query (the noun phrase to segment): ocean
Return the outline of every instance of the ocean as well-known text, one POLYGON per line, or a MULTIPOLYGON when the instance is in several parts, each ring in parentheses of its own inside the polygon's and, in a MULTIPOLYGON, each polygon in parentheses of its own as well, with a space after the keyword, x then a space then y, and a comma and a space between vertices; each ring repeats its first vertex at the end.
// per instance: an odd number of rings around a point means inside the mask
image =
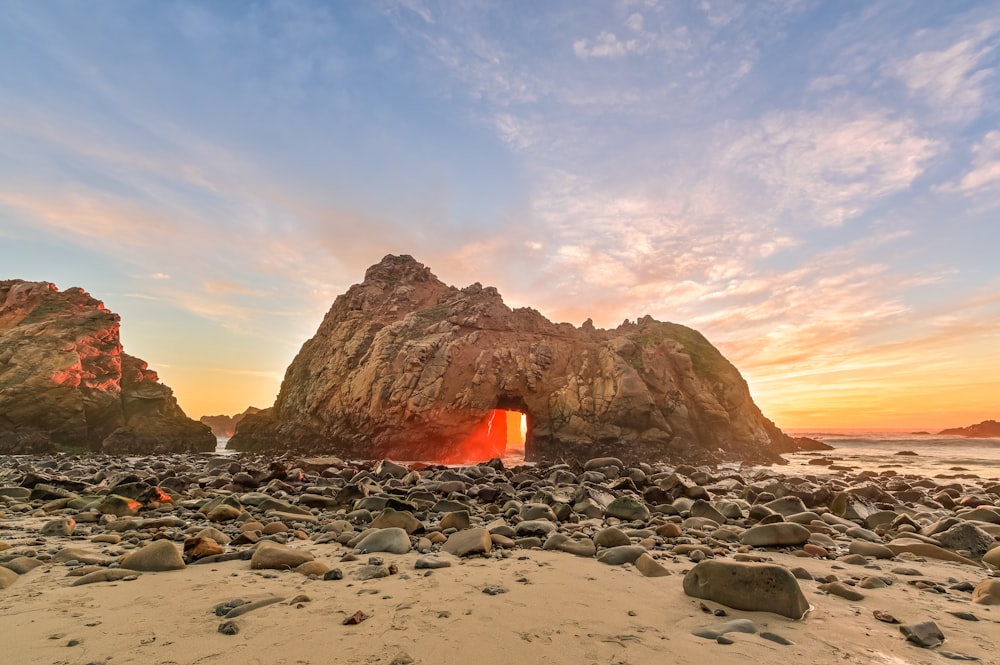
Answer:
POLYGON ((879 472, 893 470, 900 474, 910 474, 945 480, 973 476, 986 479, 1000 479, 1000 438, 975 439, 960 437, 944 437, 933 434, 887 431, 830 430, 823 431, 785 430, 790 436, 804 436, 815 439, 832 446, 833 450, 814 453, 797 453, 783 455, 791 463, 781 469, 787 473, 800 472, 821 475, 833 473, 827 467, 808 464, 809 460, 819 456, 835 460, 835 466, 847 466, 854 470, 879 472))
MULTIPOLYGON (((879 473, 890 469, 900 474, 918 475, 943 480, 960 479, 964 476, 1000 480, 1000 438, 974 439, 892 431, 829 430, 823 431, 798 430, 785 430, 790 436, 804 436, 819 440, 833 447, 830 451, 796 453, 783 455, 790 464, 774 468, 786 474, 834 475, 837 471, 825 466, 808 464, 818 456, 833 459, 835 467, 849 467, 856 472, 871 471, 879 473), (902 452, 915 454, 898 454, 902 452)), ((510 451, 502 460, 509 467, 524 464, 523 451, 510 451)), ((219 438, 216 453, 226 455, 236 454, 225 449, 227 439, 219 438)))

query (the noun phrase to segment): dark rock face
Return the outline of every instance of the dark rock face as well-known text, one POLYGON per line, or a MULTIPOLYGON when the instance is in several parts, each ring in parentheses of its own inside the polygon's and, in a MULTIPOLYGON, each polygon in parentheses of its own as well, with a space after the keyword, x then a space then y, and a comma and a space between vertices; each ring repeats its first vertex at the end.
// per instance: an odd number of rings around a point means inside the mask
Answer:
POLYGON ((258 414, 261 410, 250 405, 244 412, 231 416, 221 415, 203 416, 198 420, 212 429, 213 434, 217 437, 232 437, 235 432, 237 425, 248 415, 258 414))
POLYGON ((209 428, 185 417, 170 388, 158 382, 156 373, 148 369, 145 362, 123 352, 119 336, 120 318, 79 287, 60 292, 53 283, 0 280, 0 452, 15 453, 47 452, 62 448, 122 453, 209 451, 216 445, 209 428))
POLYGON ((942 430, 938 435, 949 436, 961 436, 969 438, 1000 438, 1000 422, 993 420, 987 420, 980 423, 966 427, 952 428, 942 430))
MULTIPOLYGON (((274 407, 245 419, 228 446, 237 450, 274 450, 323 451, 351 457, 462 461, 463 451, 494 409, 518 410, 527 415, 526 459, 580 460, 607 455, 627 459, 706 459, 722 457, 775 461, 777 445, 795 450, 794 443, 758 411, 739 372, 701 335, 692 329, 646 317, 609 330, 552 323, 534 309, 508 309, 496 289, 475 284, 461 290, 444 284, 411 256, 388 256, 367 270, 365 280, 337 298, 314 337, 306 342, 288 369, 274 407)), ((502 443, 497 450, 478 450, 481 459, 503 452, 502 443)))

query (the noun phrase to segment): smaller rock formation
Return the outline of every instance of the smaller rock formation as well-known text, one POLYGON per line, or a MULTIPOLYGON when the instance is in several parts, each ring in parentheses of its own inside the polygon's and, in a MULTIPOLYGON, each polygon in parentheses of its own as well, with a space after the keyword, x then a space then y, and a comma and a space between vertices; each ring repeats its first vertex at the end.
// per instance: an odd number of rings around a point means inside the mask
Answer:
POLYGON ((250 406, 244 412, 231 416, 223 415, 201 416, 200 422, 210 427, 214 435, 219 438, 231 438, 235 432, 237 425, 247 416, 259 413, 260 409, 250 406))
POLYGON ((969 438, 1000 438, 1000 422, 993 420, 987 420, 971 426, 945 429, 939 432, 939 436, 959 436, 969 438))
POLYGON ((134 453, 212 451, 217 444, 208 427, 185 417, 170 388, 162 384, 144 361, 123 352, 119 334, 120 318, 79 287, 61 291, 51 282, 0 281, 0 454, 22 454, 70 450, 89 450, 117 454, 134 453))

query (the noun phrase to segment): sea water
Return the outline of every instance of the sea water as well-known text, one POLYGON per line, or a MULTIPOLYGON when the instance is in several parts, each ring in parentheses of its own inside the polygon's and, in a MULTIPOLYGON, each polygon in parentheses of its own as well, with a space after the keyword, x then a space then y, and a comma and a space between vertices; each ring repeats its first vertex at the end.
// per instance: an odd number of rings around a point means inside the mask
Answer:
POLYGON ((1000 438, 975 439, 962 437, 943 437, 935 434, 889 431, 833 430, 820 431, 785 430, 789 435, 813 438, 833 447, 830 451, 794 453, 782 455, 790 463, 781 470, 790 473, 799 472, 823 475, 826 467, 809 464, 809 460, 820 456, 833 460, 836 467, 850 467, 856 471, 880 471, 893 470, 900 474, 910 474, 946 480, 976 477, 987 479, 1000 479, 1000 438))

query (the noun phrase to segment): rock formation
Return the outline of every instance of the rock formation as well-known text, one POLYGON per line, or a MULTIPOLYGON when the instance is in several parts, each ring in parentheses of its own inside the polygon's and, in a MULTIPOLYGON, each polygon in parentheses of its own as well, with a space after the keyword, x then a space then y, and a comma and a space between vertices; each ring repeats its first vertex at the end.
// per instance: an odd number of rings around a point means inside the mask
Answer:
POLYGON ((503 445, 488 437, 493 409, 517 410, 527 415, 526 459, 581 460, 605 455, 634 460, 681 459, 692 461, 726 458, 777 462, 778 452, 795 450, 795 443, 759 412, 739 372, 698 331, 646 317, 611 330, 596 329, 589 320, 580 327, 552 323, 532 308, 507 308, 496 289, 475 284, 462 289, 446 285, 410 256, 388 256, 367 270, 365 280, 337 298, 313 338, 305 343, 287 371, 274 407, 244 419, 228 447, 238 450, 287 450, 336 453, 342 456, 460 462, 504 453, 503 445))
POLYGON ((211 428, 213 433, 216 437, 227 438, 232 437, 238 424, 247 416, 258 413, 260 409, 250 406, 243 412, 233 416, 221 415, 203 416, 198 420, 211 428))
POLYGON ((1000 423, 995 420, 986 420, 982 422, 967 427, 951 428, 943 430, 938 435, 945 436, 960 436, 968 438, 1000 438, 1000 423))
POLYGON ((119 336, 120 318, 79 287, 60 292, 53 283, 0 280, 0 452, 13 454, 59 450, 86 450, 119 453, 210 451, 217 445, 208 427, 185 417, 169 387, 158 382, 157 373, 148 369, 145 362, 123 352, 119 336))

